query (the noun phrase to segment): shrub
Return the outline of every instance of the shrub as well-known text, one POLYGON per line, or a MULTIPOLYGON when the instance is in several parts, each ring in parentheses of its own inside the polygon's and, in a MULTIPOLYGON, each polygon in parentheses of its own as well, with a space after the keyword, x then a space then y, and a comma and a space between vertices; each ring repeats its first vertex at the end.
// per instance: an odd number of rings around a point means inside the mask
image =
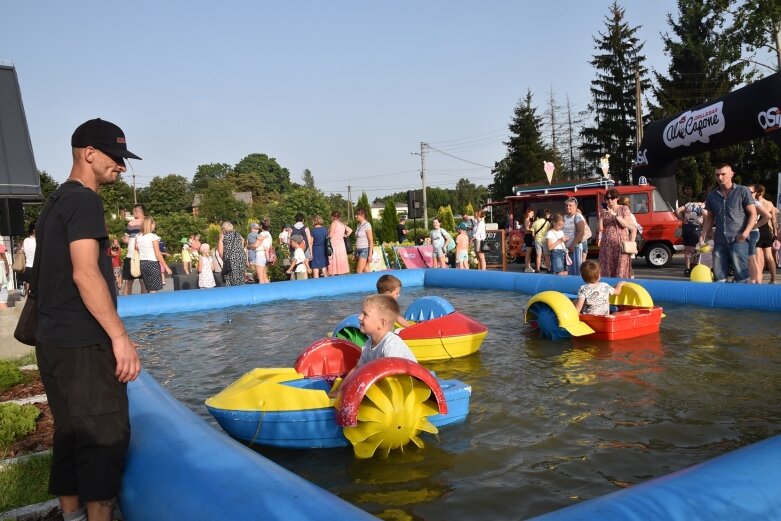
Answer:
POLYGON ((4 403, 0 405, 0 449, 8 448, 15 440, 35 430, 35 420, 39 416, 40 412, 38 408, 32 405, 20 405, 12 403, 4 403))
POLYGON ((12 362, 4 360, 0 360, 0 392, 1 392, 22 382, 23 380, 23 375, 17 366, 12 362))

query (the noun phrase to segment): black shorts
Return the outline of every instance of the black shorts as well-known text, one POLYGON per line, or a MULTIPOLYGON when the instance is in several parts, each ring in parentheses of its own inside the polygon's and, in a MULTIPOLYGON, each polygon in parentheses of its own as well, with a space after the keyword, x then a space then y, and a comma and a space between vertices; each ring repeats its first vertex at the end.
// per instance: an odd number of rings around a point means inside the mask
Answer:
POLYGON ((682 225, 682 237, 684 246, 695 247, 699 244, 701 233, 701 225, 697 224, 687 223, 682 225))
POLYGON ((56 496, 78 495, 82 502, 108 500, 118 496, 130 437, 130 429, 126 385, 119 382, 115 376, 116 362, 111 345, 100 344, 85 347, 69 348, 36 345, 37 362, 55 424, 52 464, 49 483, 49 492, 56 496))
POLYGON ((758 248, 772 248, 773 240, 774 240, 772 232, 769 225, 767 224, 759 228, 759 239, 756 246, 758 248))
POLYGON ((131 260, 130 255, 124 259, 122 270, 123 279, 127 280, 132 279, 141 279, 141 276, 137 277, 132 276, 131 273, 130 264, 131 260))

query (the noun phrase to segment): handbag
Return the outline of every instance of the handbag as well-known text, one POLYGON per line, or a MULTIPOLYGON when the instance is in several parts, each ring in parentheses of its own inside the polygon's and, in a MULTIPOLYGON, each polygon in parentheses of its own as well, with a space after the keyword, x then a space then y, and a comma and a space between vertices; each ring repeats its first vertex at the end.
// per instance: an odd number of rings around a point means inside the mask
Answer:
POLYGON ((223 260, 223 264, 221 272, 223 276, 227 276, 228 275, 232 272, 232 268, 230 260, 230 258, 226 256, 223 260))
POLYGON ((625 241, 621 243, 621 247, 622 253, 627 254, 637 254, 638 252, 637 245, 636 241, 625 241))
POLYGON ((16 256, 13 262, 12 267, 13 271, 20 273, 24 272, 26 268, 26 255, 22 249, 16 256))
POLYGON ((137 278, 141 276, 140 258, 137 250, 134 250, 131 257, 130 268, 130 272, 131 276, 137 278))
POLYGON ((352 254, 354 251, 352 243, 349 236, 345 236, 344 239, 345 245, 345 249, 347 254, 352 254))
POLYGON ((37 226, 37 240, 39 245, 36 249, 29 281, 29 289, 26 300, 19 317, 14 333, 14 338, 25 345, 35 346, 36 342, 35 334, 38 322, 37 293, 37 288, 39 271, 43 239, 43 230, 48 214, 55 202, 59 199, 60 195, 55 193, 50 199, 42 211, 37 226))
POLYGON ((277 255, 275 250, 272 246, 268 251, 267 256, 267 264, 269 264, 273 265, 277 263, 277 255))
POLYGON ((331 242, 330 237, 326 237, 325 240, 325 251, 326 257, 328 257, 332 256, 333 252, 333 250, 331 242))

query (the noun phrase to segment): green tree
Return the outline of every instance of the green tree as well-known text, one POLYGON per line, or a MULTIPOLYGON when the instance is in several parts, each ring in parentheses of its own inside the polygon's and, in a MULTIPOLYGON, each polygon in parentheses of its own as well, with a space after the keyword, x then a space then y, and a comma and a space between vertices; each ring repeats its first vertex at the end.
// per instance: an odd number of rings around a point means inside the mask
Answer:
POLYGON ((762 72, 769 73, 781 71, 781 4, 776 0, 744 0, 733 14, 733 25, 726 31, 735 41, 742 45, 748 61, 760 67, 762 72), (756 54, 761 51, 767 51, 775 60, 776 64, 766 63, 756 54))
POLYGON ((174 174, 170 174, 163 177, 155 176, 146 188, 141 192, 140 197, 145 206, 147 214, 157 216, 189 211, 192 206, 193 197, 188 180, 183 176, 174 174))
POLYGON ((224 180, 231 169, 230 165, 223 163, 211 163, 198 166, 192 180, 192 190, 197 193, 205 189, 210 181, 215 180, 224 180))
POLYGON ((275 158, 270 158, 266 154, 256 153, 248 155, 237 163, 233 169, 240 174, 252 172, 258 174, 263 184, 264 189, 270 192, 282 193, 288 189, 291 184, 289 171, 279 165, 275 158))
POLYGON ((308 169, 304 169, 302 176, 304 182, 304 186, 311 189, 315 189, 315 181, 313 176, 310 170, 308 169))
POLYGON ((47 201, 51 194, 55 192, 60 185, 45 171, 38 171, 42 195, 44 203, 23 203, 23 209, 26 226, 25 227, 25 235, 29 223, 36 222, 42 209, 43 204, 47 201))
MULTIPOLYGON (((176 212, 155 216, 156 228, 156 233, 165 243, 168 252, 173 253, 177 252, 181 246, 180 241, 181 237, 188 237, 192 234, 201 234, 205 241, 208 224, 206 220, 200 217, 194 217, 191 213, 185 212, 176 212)), ((209 244, 213 248, 216 244, 209 244)))
POLYGON ((360 196, 356 205, 356 209, 359 208, 364 208, 367 214, 366 218, 369 223, 372 223, 371 206, 368 200, 368 195, 364 192, 362 192, 361 196, 360 196))
POLYGON ((291 224, 295 223, 294 215, 299 212, 305 216, 305 224, 311 227, 312 223, 311 219, 316 215, 322 216, 326 227, 330 225, 330 206, 327 199, 321 191, 300 186, 293 188, 287 192, 280 198, 279 203, 269 207, 269 214, 270 220, 274 229, 279 228, 285 224, 291 224))
POLYGON ((440 207, 437 214, 437 218, 440 222, 441 227, 445 229, 455 238, 456 230, 456 225, 451 206, 447 204, 446 206, 440 207))
POLYGON ((592 100, 588 107, 594 118, 593 124, 582 129, 583 142, 581 148, 587 165, 596 166, 600 157, 610 153, 611 175, 624 183, 629 182, 636 155, 636 131, 637 127, 636 114, 636 76, 642 88, 650 87, 644 62, 645 58, 641 53, 643 45, 635 35, 639 27, 630 27, 625 20, 625 10, 614 1, 606 18, 607 31, 594 38, 597 52, 590 63, 597 70, 596 77, 591 83, 592 100))
POLYGON ((397 210, 394 201, 390 196, 385 199, 385 206, 382 211, 381 220, 381 227, 378 238, 379 242, 396 242, 398 238, 397 233, 397 229, 399 222, 397 210))
POLYGON ((261 176, 258 172, 249 171, 245 172, 239 172, 231 171, 226 176, 226 180, 232 183, 236 192, 251 192, 253 196, 253 200, 260 197, 264 194, 264 185, 261 176))
POLYGON ((524 99, 519 102, 514 111, 514 116, 509 128, 511 132, 510 140, 504 143, 507 147, 507 156, 496 163, 493 171, 494 181, 489 187, 493 199, 501 200, 512 192, 512 187, 517 184, 541 181, 545 180, 545 175, 541 166, 547 155, 542 139, 540 128, 541 121, 536 112, 536 108, 532 106, 532 94, 530 89, 524 99))
MULTIPOLYGON (((670 13, 667 20, 673 34, 663 34, 665 52, 671 58, 667 74, 655 73, 656 85, 653 90, 657 103, 650 108, 653 120, 668 117, 726 94, 743 81, 746 63, 739 61, 741 56, 740 43, 727 36, 724 29, 726 12, 721 6, 722 0, 678 0, 677 21, 670 13)), ((735 164, 742 161, 745 148, 740 145, 716 151, 683 158, 676 170, 676 180, 679 200, 683 201, 688 187, 694 195, 711 185, 715 163, 723 159, 735 164)))
POLYGON ((247 204, 234 198, 234 187, 228 180, 212 180, 201 194, 201 200, 199 208, 199 216, 209 222, 216 222, 229 221, 235 224, 243 224, 246 220, 249 213, 249 209, 247 204))
POLYGON ((347 200, 340 194, 330 194, 326 196, 330 210, 329 214, 334 211, 339 211, 342 218, 346 218, 348 214, 349 205, 347 200))
POLYGON ((114 218, 119 220, 123 211, 130 213, 135 200, 133 188, 124 179, 120 173, 117 179, 113 184, 102 186, 98 192, 103 202, 104 210, 107 220, 114 218))
POLYGON ((463 213, 467 207, 473 207, 473 205, 483 202, 487 199, 487 191, 485 187, 476 185, 467 179, 461 178, 456 184, 453 195, 451 199, 453 206, 458 213, 463 213))

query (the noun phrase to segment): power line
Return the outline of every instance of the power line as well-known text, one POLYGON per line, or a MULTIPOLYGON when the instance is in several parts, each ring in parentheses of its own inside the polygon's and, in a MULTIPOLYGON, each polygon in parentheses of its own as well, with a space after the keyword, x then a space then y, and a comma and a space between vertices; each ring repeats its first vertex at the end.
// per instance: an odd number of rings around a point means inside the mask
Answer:
POLYGON ((450 154, 430 145, 429 144, 429 148, 442 154, 464 162, 485 168, 492 169, 495 167, 480 164, 458 157, 454 155, 450 154))

